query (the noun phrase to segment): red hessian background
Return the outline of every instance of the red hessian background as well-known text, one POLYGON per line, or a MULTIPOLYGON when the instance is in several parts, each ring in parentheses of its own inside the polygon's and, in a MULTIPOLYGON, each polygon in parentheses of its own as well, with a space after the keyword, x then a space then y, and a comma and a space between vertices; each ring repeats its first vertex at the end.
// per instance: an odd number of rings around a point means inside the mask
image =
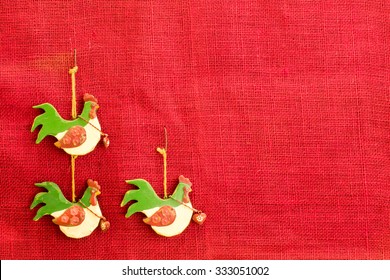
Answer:
POLYGON ((0 152, 1 160, 0 259, 390 259, 390 157, 389 0, 264 1, 244 0, 182 1, 17 1, 3 0, 0 4, 1 51, 0 86, 0 152), (100 107, 98 114, 103 130, 110 135, 111 145, 107 150, 100 144, 92 154, 77 159, 76 173, 77 193, 82 194, 87 178, 98 180, 103 189, 99 200, 104 214, 112 224, 107 233, 97 230, 89 237, 79 240, 68 239, 46 216, 35 223, 32 219, 37 210, 28 210, 34 195, 40 191, 33 183, 45 181, 56 181, 69 199, 71 178, 70 157, 53 146, 54 138, 45 138, 39 146, 34 143, 38 132, 30 133, 33 120, 40 112, 31 106, 47 102, 52 103, 64 117, 70 118, 71 102, 71 85, 68 71, 73 65, 73 51, 76 47, 79 70, 77 76, 78 110, 82 109, 82 94, 88 92, 98 97, 100 107), (194 206, 209 214, 206 223, 200 227, 192 222, 185 232, 173 238, 161 238, 142 222, 142 213, 125 220, 126 209, 119 206, 124 193, 129 189, 125 179, 145 178, 162 194, 162 158, 154 148, 164 145, 164 126, 168 129, 169 144, 168 167, 168 185, 170 193, 174 190, 179 175, 183 174, 194 182, 191 197, 194 206))

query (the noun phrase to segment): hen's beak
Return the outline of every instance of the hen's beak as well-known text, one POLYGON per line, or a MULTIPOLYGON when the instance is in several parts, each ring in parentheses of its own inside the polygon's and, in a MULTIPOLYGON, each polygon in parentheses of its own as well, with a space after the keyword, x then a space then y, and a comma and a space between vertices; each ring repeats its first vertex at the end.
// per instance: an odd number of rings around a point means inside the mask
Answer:
POLYGON ((101 191, 97 190, 96 189, 95 196, 97 196, 101 194, 101 191))

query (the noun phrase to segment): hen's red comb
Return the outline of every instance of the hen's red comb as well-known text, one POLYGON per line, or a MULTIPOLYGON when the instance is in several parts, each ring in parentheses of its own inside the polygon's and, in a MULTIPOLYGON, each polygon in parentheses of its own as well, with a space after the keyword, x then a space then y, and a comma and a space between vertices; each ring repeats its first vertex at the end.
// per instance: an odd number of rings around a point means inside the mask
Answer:
POLYGON ((85 93, 83 98, 84 100, 84 102, 91 101, 96 103, 97 105, 98 101, 93 95, 92 95, 88 93, 85 93))
POLYGON ((182 175, 180 175, 179 178, 179 182, 182 183, 186 184, 190 186, 192 186, 192 184, 189 179, 185 177, 182 175))
POLYGON ((100 191, 101 189, 101 188, 97 181, 91 180, 93 179, 88 179, 87 182, 88 186, 96 189, 100 191))

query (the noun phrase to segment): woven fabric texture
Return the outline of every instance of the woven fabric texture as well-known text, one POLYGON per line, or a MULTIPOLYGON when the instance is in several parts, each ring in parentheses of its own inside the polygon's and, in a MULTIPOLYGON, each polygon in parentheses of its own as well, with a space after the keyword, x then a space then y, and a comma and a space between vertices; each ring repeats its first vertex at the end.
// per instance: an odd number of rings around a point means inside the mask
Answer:
POLYGON ((187 1, 61 1, 3 0, 0 4, 0 105, 0 156, 1 160, 0 259, 390 259, 390 141, 389 0, 264 1, 245 0, 187 1), (38 209, 28 209, 34 197, 40 190, 34 183, 45 181, 57 182, 67 198, 71 198, 71 177, 70 156, 55 147, 53 138, 48 137, 36 146, 37 131, 30 133, 32 121, 42 112, 31 107, 46 102, 53 104, 63 117, 71 118, 71 83, 68 71, 74 64, 73 49, 77 49, 77 91, 78 111, 82 110, 82 95, 87 92, 98 97, 100 107, 98 114, 103 131, 110 135, 111 145, 107 150, 100 143, 92 153, 76 159, 76 188, 78 197, 83 193, 88 177, 97 180, 103 188, 99 200, 103 213, 112 224, 105 234, 98 229, 89 237, 77 240, 67 238, 47 215, 36 222, 32 220, 38 209), (193 184, 191 198, 194 207, 202 210, 209 216, 202 226, 193 223, 180 235, 170 238, 161 237, 142 221, 142 213, 125 219, 126 208, 119 207, 123 196, 130 187, 124 180, 143 178, 151 183, 159 195, 163 195, 162 158, 155 149, 164 145, 164 126, 168 132, 168 191, 172 194, 180 174, 190 178, 193 184))

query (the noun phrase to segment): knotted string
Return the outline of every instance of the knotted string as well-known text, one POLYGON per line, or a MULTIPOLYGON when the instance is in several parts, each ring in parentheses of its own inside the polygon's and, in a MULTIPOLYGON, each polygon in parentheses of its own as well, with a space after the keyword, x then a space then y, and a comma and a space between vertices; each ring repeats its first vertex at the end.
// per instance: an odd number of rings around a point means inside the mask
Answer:
MULTIPOLYGON (((76 73, 78 70, 76 56, 76 48, 74 51, 74 62, 75 66, 69 70, 69 74, 71 75, 72 89, 72 118, 75 119, 77 118, 76 96, 76 73)), ((71 155, 71 162, 72 182, 72 202, 76 202, 75 187, 75 159, 78 157, 74 155, 71 155)))
POLYGON ((157 148, 157 150, 163 157, 164 178, 163 184, 164 190, 164 199, 168 198, 167 191, 167 147, 168 143, 167 136, 167 131, 165 127, 164 126, 165 136, 165 148, 157 148))
POLYGON ((74 58, 75 66, 69 70, 69 74, 71 75, 72 89, 72 118, 75 119, 77 118, 77 114, 76 99, 76 76, 75 78, 76 73, 78 70, 76 56, 76 50, 74 50, 74 58))

